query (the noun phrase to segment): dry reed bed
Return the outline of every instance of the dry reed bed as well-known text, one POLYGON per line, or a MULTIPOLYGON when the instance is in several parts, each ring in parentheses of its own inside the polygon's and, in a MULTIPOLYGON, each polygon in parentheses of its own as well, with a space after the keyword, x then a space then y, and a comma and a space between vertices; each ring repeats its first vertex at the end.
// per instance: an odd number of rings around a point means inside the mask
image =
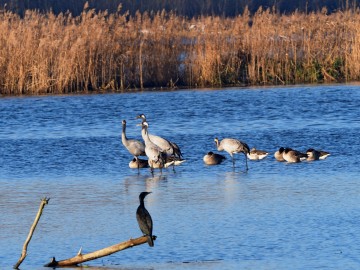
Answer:
POLYGON ((54 93, 58 94, 82 91, 141 89, 145 87, 173 87, 178 86, 197 87, 248 84, 284 84, 358 80, 360 76, 360 12, 339 12, 327 15, 325 11, 310 14, 296 13, 289 15, 280 15, 267 10, 260 10, 252 16, 246 11, 236 18, 202 17, 192 20, 169 13, 141 14, 131 17, 127 14, 109 14, 86 9, 79 17, 73 17, 69 14, 55 15, 51 13, 43 14, 28 10, 24 18, 7 11, 0 13, 0 94, 10 95, 54 93))

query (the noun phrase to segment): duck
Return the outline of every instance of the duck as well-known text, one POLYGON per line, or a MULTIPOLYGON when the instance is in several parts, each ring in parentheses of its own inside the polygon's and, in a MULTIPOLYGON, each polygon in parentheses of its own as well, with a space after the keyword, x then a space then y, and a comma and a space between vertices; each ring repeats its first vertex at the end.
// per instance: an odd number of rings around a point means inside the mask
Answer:
POLYGON ((146 160, 138 158, 133 158, 129 163, 129 168, 134 169, 144 168, 148 168, 149 167, 148 160, 146 160))
POLYGON ((249 151, 251 152, 247 154, 248 159, 253 160, 259 160, 263 159, 268 156, 269 153, 265 151, 256 149, 257 148, 253 148, 249 151))
POLYGON ((283 156, 283 153, 285 149, 284 147, 280 147, 274 154, 274 156, 277 161, 284 162, 285 160, 283 156))
POLYGON ((312 149, 314 148, 309 148, 306 152, 308 156, 307 159, 308 161, 321 160, 326 159, 330 154, 329 152, 318 150, 312 149))
POLYGON ((226 158, 224 155, 218 154, 211 151, 204 155, 203 160, 206 165, 217 165, 222 163, 226 158))
POLYGON ((164 163, 169 164, 170 164, 170 163, 175 166, 179 166, 180 165, 186 161, 185 159, 180 159, 174 156, 167 156, 165 160, 166 162, 164 163))
POLYGON ((284 152, 283 153, 283 157, 285 160, 286 161, 290 163, 296 163, 300 162, 304 160, 308 157, 307 154, 302 153, 296 150, 294 150, 290 148, 285 148, 284 152))
POLYGON ((174 165, 175 162, 174 161, 170 161, 154 160, 152 159, 148 161, 149 166, 153 169, 160 169, 167 168, 173 165, 174 165))

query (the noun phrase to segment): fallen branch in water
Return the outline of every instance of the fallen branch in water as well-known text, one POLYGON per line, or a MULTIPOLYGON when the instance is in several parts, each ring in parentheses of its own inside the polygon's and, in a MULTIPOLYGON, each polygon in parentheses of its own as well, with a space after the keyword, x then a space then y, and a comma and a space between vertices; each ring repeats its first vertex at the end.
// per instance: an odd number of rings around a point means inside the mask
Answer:
MULTIPOLYGON (((50 263, 43 266, 48 267, 57 267, 76 266, 81 263, 88 261, 97 259, 106 256, 110 255, 119 251, 139 245, 147 243, 147 236, 143 236, 135 239, 130 239, 126 241, 107 247, 103 249, 86 254, 81 254, 81 248, 77 255, 71 258, 59 261, 56 261, 55 257, 53 257, 50 263)), ((153 236, 153 239, 156 240, 156 236, 153 236)))
POLYGON ((34 221, 30 229, 30 231, 26 240, 23 246, 22 253, 18 261, 14 266, 13 268, 16 269, 18 269, 20 265, 24 260, 27 255, 27 248, 30 241, 37 225, 40 218, 42 214, 43 209, 50 199, 51 198, 46 198, 46 197, 41 200, 40 206, 34 221))

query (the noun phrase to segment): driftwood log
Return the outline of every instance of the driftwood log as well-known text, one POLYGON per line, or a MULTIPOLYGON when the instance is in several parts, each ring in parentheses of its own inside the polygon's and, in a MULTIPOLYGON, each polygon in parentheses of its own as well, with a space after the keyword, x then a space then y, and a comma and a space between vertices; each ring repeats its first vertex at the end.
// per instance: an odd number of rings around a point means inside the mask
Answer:
MULTIPOLYGON (((58 267, 77 266, 78 264, 110 255, 119 251, 139 245, 147 243, 147 236, 143 236, 135 239, 130 239, 126 241, 107 247, 100 250, 85 254, 81 254, 81 248, 77 255, 71 258, 59 261, 56 261, 55 257, 53 257, 50 263, 43 266, 48 267, 58 267)), ((153 239, 156 240, 156 236, 153 236, 153 239)))
POLYGON ((13 268, 16 269, 18 269, 20 265, 24 260, 27 255, 27 250, 28 244, 29 244, 36 227, 42 214, 43 209, 50 199, 51 198, 44 198, 42 199, 40 204, 39 209, 36 216, 34 221, 31 227, 27 238, 25 242, 24 243, 21 255, 18 261, 14 266, 13 268))

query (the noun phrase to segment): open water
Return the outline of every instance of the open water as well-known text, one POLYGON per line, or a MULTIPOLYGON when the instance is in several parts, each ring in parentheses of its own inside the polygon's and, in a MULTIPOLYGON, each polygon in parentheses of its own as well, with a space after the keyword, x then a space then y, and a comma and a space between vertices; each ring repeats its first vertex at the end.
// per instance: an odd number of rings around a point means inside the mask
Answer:
POLYGON ((50 198, 28 247, 28 255, 19 269, 41 269, 53 257, 60 261, 74 256, 82 246, 82 253, 94 251, 141 235, 135 217, 139 192, 152 191, 144 202, 154 221, 154 234, 158 237, 152 249, 146 244, 83 264, 91 269, 360 269, 360 173, 359 164, 360 142, 360 85, 340 85, 192 90, 112 94, 24 97, 0 97, 0 269, 11 269, 20 256, 22 247, 43 197, 50 198), (178 143, 187 161, 173 170, 156 171, 153 177, 148 169, 135 170, 128 167, 131 156, 121 143, 121 120, 127 120, 127 134, 129 138, 141 138, 139 123, 134 117, 143 112, 148 118, 150 132, 178 143), (270 156, 260 161, 249 161, 249 171, 244 173, 244 155, 236 155, 235 170, 227 153, 223 152, 228 158, 223 164, 216 166, 205 166, 202 159, 208 151, 215 151, 214 137, 230 137, 245 141, 249 146, 268 151, 270 156), (272 155, 282 145, 304 151, 311 147, 332 153, 326 160, 293 164, 277 162, 272 155))

